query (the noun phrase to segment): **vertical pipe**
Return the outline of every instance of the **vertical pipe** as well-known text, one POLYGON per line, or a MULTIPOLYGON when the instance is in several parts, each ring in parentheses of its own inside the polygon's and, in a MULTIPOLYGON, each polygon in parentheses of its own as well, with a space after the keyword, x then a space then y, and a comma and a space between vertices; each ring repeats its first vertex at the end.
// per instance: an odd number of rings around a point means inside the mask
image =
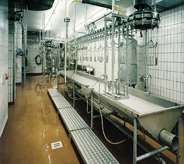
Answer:
POLYGON ((56 74, 57 82, 57 91, 59 88, 59 78, 60 76, 56 74))
MULTIPOLYGON (((176 135, 178 139, 179 143, 180 146, 180 127, 181 121, 181 120, 180 118, 177 124, 177 134, 176 135)), ((179 151, 180 147, 179 145, 178 147, 177 154, 176 159, 177 157, 177 161, 176 164, 179 164, 180 153, 179 155, 180 152, 179 151)))
MULTIPOLYGON (((26 82, 26 73, 25 62, 26 48, 26 40, 27 42, 26 37, 27 30, 25 26, 25 20, 22 20, 21 23, 22 28, 22 32, 23 36, 22 35, 23 40, 22 40, 24 52, 25 53, 23 57, 23 61, 24 63, 23 67, 24 69, 23 73, 24 83, 25 86, 26 82)), ((23 13, 24 19, 25 17, 25 9, 23 13)))
POLYGON ((64 70, 65 74, 64 77, 64 83, 65 83, 63 91, 65 95, 66 81, 66 66, 67 62, 66 58, 67 50, 66 44, 67 38, 67 0, 65 0, 65 63, 64 70))
POLYGON ((135 117, 134 119, 134 132, 133 145, 133 164, 136 164, 137 152, 137 121, 135 117))
POLYGON ((73 84, 73 108, 75 108, 75 81, 73 84))
POLYGON ((104 90, 106 95, 106 89, 107 79, 106 66, 106 62, 107 58, 106 60, 107 48, 106 50, 107 44, 107 21, 105 20, 106 16, 105 15, 104 22, 105 30, 105 34, 104 38, 105 36, 104 41, 104 73, 105 77, 104 90))
POLYGON ((120 46, 120 26, 118 26, 118 93, 120 93, 120 54, 121 56, 120 51, 121 53, 120 49, 121 51, 120 46))
POLYGON ((156 0, 154 0, 154 11, 156 11, 156 0))
POLYGON ((44 41, 45 37, 45 29, 46 31, 45 26, 45 13, 43 11, 43 16, 42 29, 42 38, 44 41))
POLYGON ((93 89, 91 92, 91 129, 93 129, 93 89))
MULTIPOLYGON (((15 78, 16 70, 15 57, 15 50, 16 52, 15 48, 16 40, 16 36, 14 32, 13 34, 13 102, 15 102, 16 94, 15 90, 16 86, 15 81, 16 83, 16 76, 15 78)), ((14 27, 15 29, 15 25, 14 23, 14 27)))
MULTIPOLYGON (((116 17, 112 16, 112 62, 111 60, 112 70, 111 74, 112 76, 111 78, 112 82, 112 97, 114 100, 114 33, 115 27, 114 22, 115 18, 116 17)), ((114 12, 115 0, 112 0, 112 14, 114 12)))
MULTIPOLYGON (((147 58, 147 29, 145 32, 145 52, 144 56, 145 64, 145 77, 147 77, 148 73, 148 68, 147 63, 148 65, 147 61, 148 63, 147 58)), ((145 91, 148 91, 148 78, 146 78, 145 81, 145 91)))
POLYGON ((127 89, 126 87, 127 91, 127 95, 130 93, 128 93, 129 79, 129 61, 128 48, 128 44, 129 38, 128 40, 129 34, 129 26, 127 26, 127 32, 126 36, 127 34, 126 39, 126 76, 127 80, 126 78, 127 84, 127 89))
MULTIPOLYGON (((26 56, 27 44, 27 22, 26 20, 25 26, 26 30, 25 31, 25 54, 26 56)), ((24 84, 26 84, 26 66, 24 61, 25 70, 24 68, 24 84)))

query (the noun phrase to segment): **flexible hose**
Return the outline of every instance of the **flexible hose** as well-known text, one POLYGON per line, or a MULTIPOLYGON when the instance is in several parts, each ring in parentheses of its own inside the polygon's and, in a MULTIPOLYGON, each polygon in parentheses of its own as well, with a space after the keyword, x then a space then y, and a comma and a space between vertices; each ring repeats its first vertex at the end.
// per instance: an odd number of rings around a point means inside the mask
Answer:
POLYGON ((37 65, 41 65, 42 64, 42 60, 40 55, 38 55, 35 57, 35 61, 37 65), (40 61, 38 63, 38 59, 40 58, 40 61))
POLYGON ((71 0, 73 1, 69 2, 69 4, 67 8, 67 13, 66 17, 69 17, 69 10, 71 6, 74 2, 82 2, 82 0, 71 0))
POLYGON ((102 130, 104 137, 108 143, 109 142, 111 144, 116 145, 120 144, 124 142, 130 138, 127 138, 121 141, 117 142, 111 142, 106 136, 104 129, 103 117, 102 112, 99 106, 99 111, 101 116, 101 120, 102 130))
POLYGON ((88 111, 88 97, 86 96, 85 95, 87 104, 86 111, 88 115, 89 113, 90 115, 91 111, 88 111))
POLYGON ((73 42, 69 42, 67 38, 67 43, 70 45, 72 45, 76 43, 77 36, 77 32, 75 32, 75 40, 73 42))
POLYGON ((124 14, 124 13, 120 7, 119 9, 116 5, 114 8, 114 9, 119 11, 123 16, 124 14))

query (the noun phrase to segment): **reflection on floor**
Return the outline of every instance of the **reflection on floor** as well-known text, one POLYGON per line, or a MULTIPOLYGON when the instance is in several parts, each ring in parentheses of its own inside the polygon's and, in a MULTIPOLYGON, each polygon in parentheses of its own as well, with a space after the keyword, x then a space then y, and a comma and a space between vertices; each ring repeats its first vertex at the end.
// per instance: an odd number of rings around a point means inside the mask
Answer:
POLYGON ((6 126, 5 130, 0 140, 0 164, 47 164, 72 163, 74 164, 79 163, 77 157, 69 140, 65 130, 62 125, 60 120, 53 106, 47 93, 47 89, 52 87, 56 85, 56 79, 52 79, 50 83, 47 79, 40 76, 36 76, 34 77, 27 77, 27 82, 25 86, 21 85, 17 85, 17 96, 15 105, 9 105, 9 115, 8 122, 6 126), (64 147, 52 150, 51 143, 56 142, 61 141, 64 147))
MULTIPOLYGON (((79 163, 80 158, 78 158, 69 140, 63 125, 54 108, 47 93, 47 89, 56 86, 56 79, 49 81, 48 79, 41 76, 34 76, 32 77, 28 76, 26 85, 17 85, 17 96, 15 104, 9 106, 9 119, 3 134, 0 140, 0 164, 58 164, 63 163, 75 164, 79 163), (52 150, 51 143, 56 142, 60 140, 64 146, 61 148, 52 150)), ((133 151, 132 153, 133 144, 131 140, 129 140, 119 145, 111 145, 105 140, 101 131, 101 122, 99 117, 94 120, 94 131, 96 134, 104 144, 111 152, 118 161, 123 164, 132 164, 132 159, 133 151)), ((104 121, 105 133, 110 140, 115 142, 123 139, 124 135, 111 124, 105 120, 104 121)), ((86 103, 83 101, 76 101, 76 110, 90 126, 90 116, 86 112, 86 103)), ((180 164, 184 164, 184 115, 182 116, 181 131, 180 153, 181 155, 180 164)), ((160 156, 165 160, 167 164, 174 164, 175 156, 166 151, 160 156)), ((152 144, 151 145, 156 148, 160 146, 146 136, 146 142, 142 138, 138 139, 150 149, 153 149, 147 142, 152 144)), ((138 163, 142 164, 156 164, 157 162, 153 158, 149 158, 138 163)), ((138 148, 138 155, 145 153, 141 148, 138 148)), ((72 104, 72 100, 66 95, 67 100, 72 104)), ((129 125, 127 125, 131 129, 133 128, 129 125)), ((140 132, 139 135, 143 135, 140 132)))

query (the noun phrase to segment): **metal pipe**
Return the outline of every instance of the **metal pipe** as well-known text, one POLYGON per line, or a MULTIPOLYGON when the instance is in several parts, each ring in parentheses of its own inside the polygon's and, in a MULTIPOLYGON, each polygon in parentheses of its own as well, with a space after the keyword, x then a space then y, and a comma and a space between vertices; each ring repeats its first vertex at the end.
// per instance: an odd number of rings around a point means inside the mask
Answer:
POLYGON ((75 108, 75 81, 73 84, 73 108, 75 108))
POLYGON ((126 83, 127 89, 126 87, 127 91, 127 95, 130 93, 128 93, 129 79, 129 61, 128 48, 128 44, 129 38, 128 40, 129 32, 129 26, 127 26, 127 30, 126 43, 126 77, 127 85, 126 83))
POLYGON ((137 154, 137 121, 135 117, 134 119, 134 132, 133 136, 134 134, 133 141, 133 164, 136 164, 137 154))
POLYGON ((91 129, 93 129, 93 92, 91 92, 91 129))
MULTIPOLYGON (((145 76, 148 75, 148 71, 149 72, 147 64, 148 64, 147 61, 148 63, 147 58, 148 49, 146 45, 145 48, 144 60, 145 64, 144 62, 145 66, 145 76)), ((148 91, 148 79, 145 79, 145 91, 148 91)), ((147 29, 145 32, 145 46, 147 43, 148 37, 147 33, 147 29)))
POLYGON ((86 25, 88 25, 92 24, 104 18, 113 12, 108 12, 110 13, 105 14, 101 17, 93 21, 86 25))
POLYGON ((120 93, 120 56, 121 54, 120 51, 121 53, 120 49, 121 51, 120 46, 120 25, 118 28, 118 93, 120 93))
POLYGON ((163 130, 161 131, 159 137, 160 135, 160 141, 168 146, 172 148, 173 151, 176 151, 177 150, 179 146, 179 142, 177 137, 175 137, 177 136, 165 130, 163 130))
POLYGON ((154 0, 154 11, 156 11, 156 0, 154 0))
MULTIPOLYGON (((104 90, 106 94, 106 88, 107 80, 106 76, 107 78, 106 67, 106 62, 107 58, 106 60, 107 55, 106 57, 107 49, 106 50, 107 45, 107 22, 104 18, 105 33, 104 47, 104 73, 105 77, 104 90)), ((105 17, 106 19, 106 16, 105 17)))
POLYGON ((67 57, 66 58, 67 50, 67 46, 66 48, 67 44, 66 45, 67 41, 67 0, 65 0, 65 59, 64 72, 65 72, 64 79, 65 85, 63 91, 64 96, 65 94, 66 80, 66 66, 67 68, 66 63, 67 65, 67 59, 66 61, 67 57))
MULTIPOLYGON (((107 116, 115 114, 117 112, 113 112, 105 113, 105 115, 102 111, 102 115, 105 116, 107 116)), ((97 115, 93 116, 93 118, 98 118, 102 116, 100 115, 97 115)))
MULTIPOLYGON (((114 34, 115 26, 114 22, 115 18, 116 17, 112 16, 112 61, 111 62, 112 70, 111 74, 112 78, 111 76, 112 84, 112 97, 114 100, 114 47, 115 49, 114 42, 114 34)), ((115 0, 112 0, 112 13, 114 13, 115 0)))
POLYGON ((162 147, 160 148, 147 153, 136 158, 138 159, 136 161, 138 162, 142 160, 157 154, 165 150, 166 150, 170 148, 167 146, 162 147))
MULTIPOLYGON (((177 124, 177 137, 179 142, 179 146, 180 144, 180 128, 181 120, 180 118, 177 124)), ((180 146, 179 147, 178 145, 177 156, 177 164, 179 164, 179 163, 180 153, 179 155, 180 151, 179 150, 180 146)))

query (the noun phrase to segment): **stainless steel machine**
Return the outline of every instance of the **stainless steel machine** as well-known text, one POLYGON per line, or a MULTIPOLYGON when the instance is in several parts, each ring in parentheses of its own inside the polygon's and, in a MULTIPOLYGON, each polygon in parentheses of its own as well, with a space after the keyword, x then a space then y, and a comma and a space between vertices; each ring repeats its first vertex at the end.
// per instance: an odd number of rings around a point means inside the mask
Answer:
POLYGON ((43 75, 48 74, 48 76, 53 77, 53 75, 56 75, 57 71, 60 67, 60 45, 57 43, 53 43, 50 39, 49 41, 45 41, 43 48, 44 49, 43 52, 43 75))
MULTIPOLYGON (((148 80, 152 76, 148 73, 149 66, 158 65, 155 57, 153 64, 148 63, 147 56, 149 47, 155 48, 157 44, 153 44, 152 46, 147 46, 154 41, 147 40, 147 34, 149 29, 159 28, 160 16, 156 9, 155 1, 154 0, 154 10, 150 1, 142 0, 136 0, 135 5, 136 11, 132 14, 128 16, 115 12, 116 5, 114 3, 118 1, 112 0, 112 12, 111 17, 104 16, 104 28, 98 30, 75 39, 71 41, 80 52, 78 53, 77 60, 87 61, 86 55, 90 52, 90 58, 94 56, 94 62, 103 62, 103 74, 96 76, 80 71, 67 69, 67 57, 65 56, 65 69, 57 73, 59 79, 61 75, 64 79, 64 94, 68 89, 71 86, 70 90, 73 90, 73 104, 75 107, 75 100, 84 99, 91 105, 91 128, 93 128, 94 110, 97 110, 100 114, 102 119, 104 117, 108 120, 124 133, 125 135, 133 140, 133 164, 151 156, 153 156, 160 163, 164 163, 166 162, 157 155, 164 150, 168 150, 176 155, 177 163, 179 163, 180 118, 184 109, 184 105, 164 99, 153 94, 150 94, 148 80), (137 140, 137 131, 138 129, 161 145, 163 146, 155 151, 150 151, 137 140), (134 131, 133 135, 131 134, 122 127, 116 124, 111 116, 115 116, 134 126, 134 131), (143 41, 144 45, 140 46, 137 42, 135 37, 139 31, 141 35, 144 33, 143 41), (147 153, 138 157, 137 154, 137 145, 143 148, 147 153), (117 53, 117 79, 115 79, 115 49, 117 53), (98 61, 96 60, 97 56, 102 49, 104 53, 103 59, 98 61), (137 48, 144 48, 141 52, 141 59, 138 57, 137 48), (111 26, 107 26, 107 22, 111 22, 111 26), (107 72, 109 65, 111 73, 107 72), (101 40, 104 40, 104 45, 101 44, 101 40), (117 36, 117 41, 115 38, 115 33, 117 36), (143 85, 140 87, 140 82, 143 85), (111 44, 110 48, 107 47, 111 44), (82 49, 79 47, 85 47, 82 49)), ((70 44, 66 41, 65 48, 65 55, 67 51, 70 44)), ((83 1, 81 2, 93 4, 91 1, 83 1)), ((58 79, 58 88, 60 84, 58 79)))

